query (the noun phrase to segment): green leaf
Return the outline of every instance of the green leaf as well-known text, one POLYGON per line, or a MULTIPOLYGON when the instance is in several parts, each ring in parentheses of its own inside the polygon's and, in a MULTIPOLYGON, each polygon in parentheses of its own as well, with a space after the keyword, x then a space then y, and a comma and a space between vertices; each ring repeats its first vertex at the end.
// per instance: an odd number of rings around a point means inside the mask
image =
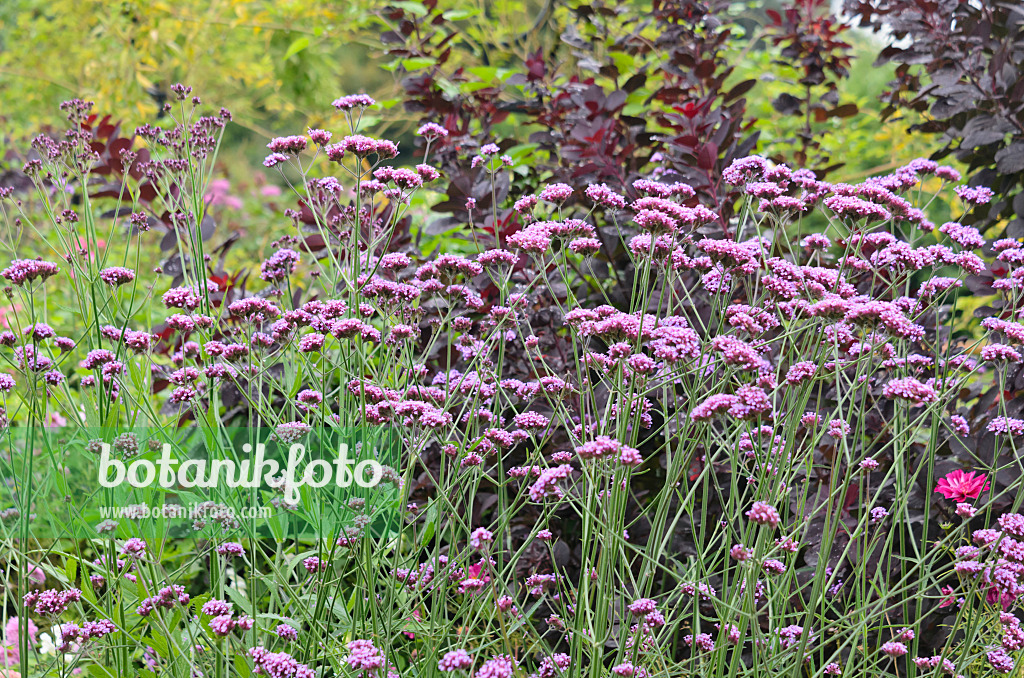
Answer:
POLYGON ((241 609, 243 613, 252 616, 256 614, 252 608, 251 602, 245 593, 239 590, 235 587, 225 587, 225 593, 232 603, 241 609))
POLYGON ((308 36, 302 36, 293 41, 287 50, 283 58, 285 61, 307 48, 310 44, 310 40, 308 36))
POLYGON ((437 86, 446 94, 452 97, 455 97, 459 95, 461 91, 459 85, 443 78, 439 78, 436 82, 437 86))
POLYGON ((494 80, 498 75, 498 67, 492 67, 478 66, 476 67, 472 67, 465 69, 469 72, 482 80, 494 80))
POLYGON ((525 144, 519 144, 507 149, 506 154, 513 159, 513 161, 518 162, 532 155, 533 153, 540 145, 536 143, 527 143, 525 144))
POLYGON ((620 74, 633 73, 636 60, 634 56, 624 52, 612 52, 610 54, 615 66, 620 74))
POLYGON ((78 564, 78 560, 74 558, 68 558, 65 564, 65 574, 67 578, 67 581, 72 583, 76 581, 77 577, 78 564))
POLYGON ((493 87, 495 86, 489 82, 472 82, 470 83, 465 83, 461 86, 462 90, 466 92, 470 92, 493 87))
POLYGON ((431 504, 426 513, 423 530, 420 540, 420 545, 425 546, 434 535, 436 528, 438 510, 436 504, 431 504))
POLYGON ((479 10, 473 9, 452 9, 444 12, 442 16, 447 20, 454 21, 462 20, 479 15, 479 10))
POLYGON ((424 16, 427 14, 427 10, 425 6, 418 2, 400 1, 391 3, 392 6, 402 9, 416 16, 424 16))
POLYGON ((435 59, 427 57, 414 57, 412 58, 401 60, 402 67, 409 71, 418 70, 435 64, 435 59))
POLYGON ((235 670, 240 677, 241 678, 248 678, 251 674, 251 669, 244 655, 240 654, 235 654, 234 664, 235 670))
POLYGON ((169 658, 169 647, 167 642, 163 635, 158 633, 142 640, 143 643, 152 647, 158 656, 162 658, 169 658))

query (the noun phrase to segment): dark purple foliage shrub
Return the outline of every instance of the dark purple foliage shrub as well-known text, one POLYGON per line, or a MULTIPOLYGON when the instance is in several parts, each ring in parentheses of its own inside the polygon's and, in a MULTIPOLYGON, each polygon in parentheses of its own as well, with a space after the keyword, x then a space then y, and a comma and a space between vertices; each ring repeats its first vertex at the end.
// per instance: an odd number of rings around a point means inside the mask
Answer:
POLYGON ((830 5, 826 0, 801 0, 784 7, 781 12, 771 9, 765 11, 771 23, 766 28, 773 44, 781 47, 782 60, 776 63, 784 69, 795 69, 798 75, 797 83, 803 89, 795 94, 784 92, 773 101, 774 108, 782 114, 796 116, 805 122, 798 133, 797 147, 792 156, 792 163, 800 167, 810 167, 822 178, 842 164, 825 157, 818 157, 821 146, 819 138, 823 131, 815 129, 814 124, 824 122, 832 118, 847 118, 857 114, 859 108, 852 102, 840 102, 839 83, 849 75, 851 45, 841 38, 850 27, 832 15, 830 5))
POLYGON ((543 181, 566 183, 575 190, 565 206, 576 204, 589 183, 605 183, 615 191, 635 197, 631 182, 654 170, 666 181, 683 180, 697 189, 691 205, 702 199, 720 212, 719 231, 725 230, 737 194, 721 181, 721 171, 734 159, 750 152, 754 145, 743 97, 755 83, 746 80, 725 91, 723 85, 734 71, 722 54, 732 36, 730 26, 720 18, 728 3, 685 2, 655 2, 651 16, 636 15, 630 8, 591 3, 571 7, 571 24, 560 28, 561 42, 548 51, 538 50, 523 62, 499 64, 518 71, 500 85, 478 88, 457 87, 472 78, 454 54, 460 43, 460 25, 447 19, 435 1, 424 3, 425 15, 397 6, 382 13, 383 20, 393 28, 382 35, 388 54, 396 57, 434 60, 431 66, 402 76, 407 110, 425 122, 441 124, 449 133, 436 150, 448 180, 447 199, 435 209, 448 216, 435 226, 440 230, 467 222, 466 198, 473 198, 490 231, 512 232, 521 225, 511 211, 492 208, 492 194, 500 203, 511 192, 507 181, 516 181, 513 194, 538 189, 535 177, 506 179, 491 187, 481 168, 464 169, 464 158, 490 142, 504 150, 518 143, 538 144, 531 160, 543 181), (606 53, 611 48, 652 64, 635 72, 623 72, 606 53), (627 112, 627 98, 640 93, 649 110, 642 116, 627 112), (539 129, 526 138, 506 137, 511 123, 514 128, 539 129), (654 44, 640 33, 654 25, 658 37, 654 44))
POLYGON ((878 62, 897 64, 897 77, 882 98, 888 105, 884 113, 888 118, 904 108, 927 114, 930 119, 913 127, 914 131, 933 134, 945 146, 933 156, 936 160, 951 154, 970 168, 970 184, 991 187, 996 194, 990 202, 977 208, 969 222, 985 229, 1007 219, 1005 234, 1016 239, 1024 234, 1024 134, 1024 70, 1020 56, 1024 46, 1024 19, 1019 2, 1012 0, 969 2, 965 0, 846 0, 844 7, 864 27, 889 30, 892 43, 880 52, 878 62))

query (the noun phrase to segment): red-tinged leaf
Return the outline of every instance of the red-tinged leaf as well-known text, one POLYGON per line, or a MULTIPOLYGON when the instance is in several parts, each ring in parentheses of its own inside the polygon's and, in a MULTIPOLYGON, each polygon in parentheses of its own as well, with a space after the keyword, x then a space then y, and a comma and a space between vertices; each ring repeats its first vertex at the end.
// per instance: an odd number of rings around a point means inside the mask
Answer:
POLYGON ((526 60, 525 64, 527 68, 529 80, 533 81, 544 78, 547 72, 547 69, 542 50, 538 49, 535 53, 529 56, 526 60))
POLYGON ((766 10, 766 14, 773 24, 777 26, 781 25, 782 19, 781 15, 778 11, 771 9, 766 10))
POLYGON ((851 485, 848 489, 842 505, 842 512, 847 513, 852 505, 858 500, 859 494, 859 487, 851 484, 851 485))
POLYGON ((718 158, 718 146, 712 142, 709 142, 701 147, 697 159, 697 164, 699 168, 706 170, 710 170, 714 168, 718 158))
POLYGON ((124 151, 131 149, 132 141, 125 138, 119 138, 110 142, 108 149, 112 157, 120 161, 124 151))
POLYGON ((153 333, 157 336, 158 340, 164 341, 170 338, 174 334, 175 330, 165 324, 161 324, 154 328, 153 333))
POLYGON ((695 148, 699 144, 699 139, 694 135, 683 135, 674 139, 673 144, 689 149, 695 148))
POLYGON ((690 465, 688 478, 690 482, 696 481, 700 474, 703 468, 703 463, 701 457, 695 457, 692 461, 690 465))
POLYGON ((228 284, 231 279, 229 275, 225 273, 220 275, 212 274, 208 276, 209 281, 215 283, 221 292, 228 290, 228 284))
POLYGON ((307 251, 314 253, 325 248, 326 247, 326 243, 323 237, 319 234, 314 234, 306 237, 303 244, 307 251))
POLYGON ((145 201, 150 202, 156 199, 158 195, 156 188, 152 183, 148 181, 140 186, 140 198, 145 201))
POLYGON ((161 251, 166 252, 176 249, 178 237, 176 231, 172 229, 166 232, 161 240, 160 247, 161 251))
POLYGON ((831 117, 846 118, 857 114, 859 109, 855 103, 847 103, 834 108, 830 113, 831 117))
POLYGON ((723 97, 723 101, 728 102, 740 98, 749 91, 756 85, 756 80, 752 79, 749 79, 738 84, 728 91, 723 97))
POLYGON ((142 149, 138 152, 138 156, 135 162, 129 170, 129 174, 134 180, 139 180, 144 176, 143 172, 138 168, 142 165, 149 162, 150 156, 148 149, 142 149))
MULTIPOLYGON (((107 183, 91 193, 91 197, 97 198, 102 197, 110 197, 117 198, 121 193, 122 187, 120 183, 107 183)), ((97 172, 100 173, 107 174, 111 171, 107 167, 105 172, 97 172)))
POLYGON ((705 79, 711 76, 714 72, 717 66, 716 61, 709 59, 700 63, 695 70, 696 75, 702 79, 705 79))

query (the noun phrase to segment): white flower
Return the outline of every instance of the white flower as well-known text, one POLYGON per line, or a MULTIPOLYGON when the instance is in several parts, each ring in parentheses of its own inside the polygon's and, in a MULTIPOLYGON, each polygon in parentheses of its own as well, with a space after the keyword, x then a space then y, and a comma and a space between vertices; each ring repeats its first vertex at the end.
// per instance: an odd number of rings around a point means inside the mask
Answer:
MULTIPOLYGON (((56 650, 56 646, 50 634, 44 633, 39 634, 39 647, 38 649, 40 653, 46 655, 55 654, 56 650)), ((56 632, 59 636, 59 626, 55 626, 56 632)))
MULTIPOLYGON (((62 640, 61 625, 55 625, 51 627, 52 638, 51 634, 41 633, 39 636, 39 652, 45 655, 56 654, 56 644, 62 640)), ((70 643, 67 649, 68 653, 64 655, 65 661, 71 661, 75 659, 74 655, 78 653, 81 649, 79 643, 70 643)))

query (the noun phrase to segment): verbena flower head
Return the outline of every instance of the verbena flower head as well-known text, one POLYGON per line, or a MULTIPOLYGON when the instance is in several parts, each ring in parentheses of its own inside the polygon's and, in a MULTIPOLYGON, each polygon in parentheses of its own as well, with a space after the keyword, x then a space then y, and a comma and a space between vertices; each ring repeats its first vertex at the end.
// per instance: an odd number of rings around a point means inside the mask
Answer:
POLYGON ((296 641, 298 638, 298 630, 287 624, 280 624, 275 629, 275 634, 280 638, 290 641, 296 641))
POLYGON ((516 663, 511 657, 504 655, 499 655, 485 662, 474 674, 473 678, 514 678, 516 669, 516 663))
POLYGON ((986 187, 974 187, 962 186, 955 189, 955 193, 965 204, 978 205, 988 203, 994 195, 993 191, 986 187))
POLYGON ((348 152, 361 157, 369 155, 375 155, 382 159, 389 159, 398 156, 398 147, 394 142, 387 140, 380 140, 360 135, 351 135, 345 137, 338 143, 328 146, 324 149, 329 159, 335 162, 341 162, 348 152))
POLYGON ((99 272, 100 279, 111 287, 117 287, 132 282, 135 278, 135 272, 130 269, 122 267, 113 267, 104 269, 99 272))
POLYGON ((236 557, 244 555, 245 551, 244 547, 240 544, 236 542, 225 542, 217 547, 216 551, 220 555, 227 557, 236 557))
POLYGON ((342 96, 336 99, 332 102, 332 106, 339 110, 347 111, 359 107, 367 107, 372 106, 376 103, 373 98, 365 94, 354 94, 342 96))
POLYGON ((567 184, 558 183, 546 186, 539 194, 539 198, 548 202, 557 203, 565 202, 573 193, 573 189, 567 184))
POLYGON ((429 139, 434 139, 446 137, 449 135, 448 130, 436 123, 425 123, 417 129, 416 133, 420 136, 429 139))
POLYGON ((824 204, 839 216, 855 220, 864 219, 868 221, 884 221, 892 218, 891 212, 885 208, 872 202, 849 196, 833 196, 825 200, 824 204))
POLYGON ((42 616, 57 617, 64 613, 73 602, 81 601, 82 593, 79 589, 72 588, 65 590, 52 589, 40 592, 33 591, 23 597, 26 604, 34 609, 36 613, 42 616))
POLYGON ((308 144, 308 139, 304 136, 297 135, 293 136, 273 138, 267 145, 267 148, 274 154, 292 155, 296 156, 305 150, 308 144))
POLYGON ((472 659, 466 650, 462 649, 456 649, 445 653, 445 654, 438 663, 438 670, 444 672, 450 672, 469 669, 472 665, 472 659))
POLYGON ((285 652, 272 653, 261 646, 251 648, 248 652, 253 661, 255 675, 264 675, 270 678, 315 678, 315 671, 308 666, 300 663, 289 654, 285 652))
POLYGON ((279 283, 285 281, 295 270, 300 260, 300 255, 292 249, 287 248, 283 248, 277 251, 261 264, 260 278, 266 282, 275 283, 279 283))
POLYGON ((891 657, 899 657, 907 654, 908 650, 904 643, 896 641, 891 641, 883 644, 880 648, 881 652, 891 657))
POLYGON ((1024 419, 1019 419, 1001 416, 992 419, 986 427, 988 431, 999 434, 1006 434, 1016 436, 1024 436, 1024 419))
POLYGON ((778 527, 781 520, 780 516, 777 510, 767 503, 758 501, 754 503, 752 508, 745 514, 752 522, 774 528, 778 527))
POLYGON ((12 283, 19 286, 38 280, 45 280, 57 274, 60 270, 58 266, 50 262, 40 260, 30 260, 18 259, 11 262, 9 266, 0 272, 0 276, 12 283))

